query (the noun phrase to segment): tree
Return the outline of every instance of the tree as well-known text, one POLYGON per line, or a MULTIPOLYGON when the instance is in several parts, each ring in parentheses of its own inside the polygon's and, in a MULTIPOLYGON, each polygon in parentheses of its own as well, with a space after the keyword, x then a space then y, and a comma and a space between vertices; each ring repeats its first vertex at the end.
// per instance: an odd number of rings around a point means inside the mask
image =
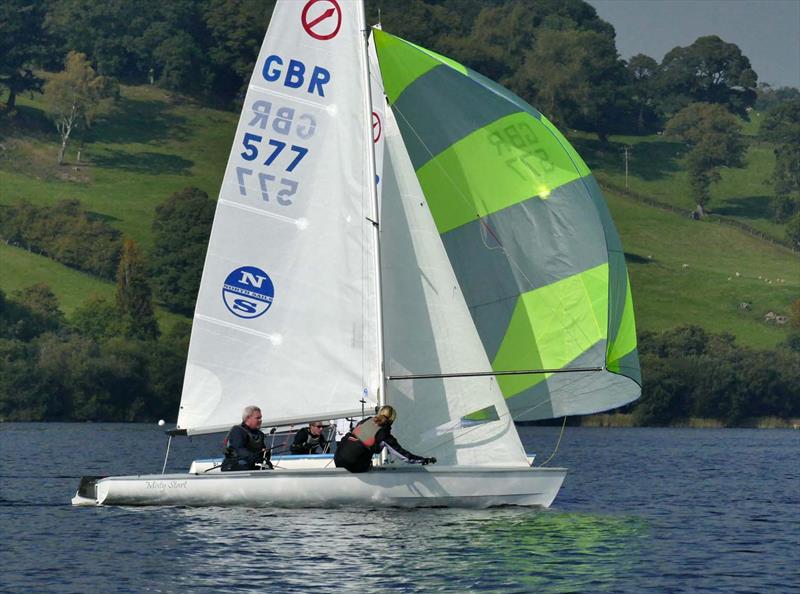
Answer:
POLYGON ((72 132, 79 128, 89 129, 96 116, 109 112, 118 94, 118 87, 113 80, 97 74, 88 61, 85 54, 70 51, 65 61, 65 70, 54 75, 44 86, 44 92, 51 116, 61 137, 62 142, 58 157, 58 165, 63 164, 64 155, 72 132))
POLYGON ((5 109, 9 112, 14 111, 17 94, 27 91, 41 91, 43 81, 32 72, 33 64, 46 53, 47 39, 43 28, 46 9, 45 3, 28 0, 4 0, 0 5, 0 85, 8 89, 9 95, 5 109))
POLYGON ((786 235, 791 243, 793 249, 800 251, 800 212, 794 214, 787 224, 786 229, 786 235))
POLYGON ((637 54, 630 59, 627 64, 627 70, 630 77, 631 98, 636 112, 636 126, 637 132, 642 133, 659 120, 656 109, 658 93, 655 82, 659 72, 659 66, 655 59, 643 54, 637 54))
POLYGON ((171 310, 185 314, 192 314, 197 296, 207 247, 216 205, 204 192, 196 188, 188 188, 174 194, 163 203, 157 207, 153 223, 154 245, 150 258, 151 264, 150 268, 154 291, 158 299, 171 310))
POLYGON ((117 336, 125 330, 121 326, 121 322, 117 308, 114 304, 101 297, 92 296, 74 310, 70 317, 71 327, 81 335, 97 340, 106 339, 117 336))
POLYGON ((693 102, 714 103, 721 104, 731 111, 745 117, 747 108, 754 104, 756 97, 755 89, 758 77, 751 67, 750 61, 735 44, 727 43, 717 36, 713 35, 699 38, 688 47, 676 47, 666 54, 660 66, 658 82, 662 97, 662 105, 667 113, 673 113, 693 102))
POLYGON ((132 338, 151 339, 157 338, 159 331, 152 305, 151 290, 147 279, 145 262, 134 240, 126 239, 123 243, 123 248, 117 275, 116 304, 121 316, 125 335, 132 338))
POLYGON ((773 203, 773 209, 777 222, 783 222, 787 220, 797 211, 800 200, 800 98, 775 105, 766 113, 761 125, 760 134, 764 139, 777 144, 774 150, 776 161, 772 179, 774 185, 776 197, 773 203))
POLYGON ((179 405, 186 363, 191 326, 188 322, 179 321, 149 350, 148 374, 150 386, 153 396, 152 402, 148 403, 147 413, 158 418, 167 418, 174 415, 179 405))
POLYGON ((773 88, 767 83, 758 83, 756 91, 757 95, 757 99, 755 105, 755 109, 762 112, 767 111, 782 103, 796 100, 800 100, 800 89, 792 87, 783 87, 773 88))
POLYGON ((257 59, 266 26, 269 22, 274 5, 272 0, 211 0, 203 5, 203 19, 205 27, 208 32, 206 36, 208 47, 202 47, 209 60, 212 72, 211 85, 216 94, 231 99, 244 89, 253 71, 253 67, 257 59))
POLYGON ((70 50, 82 53, 90 57, 100 75, 130 78, 148 65, 147 49, 142 46, 152 40, 144 39, 144 34, 148 27, 163 20, 161 12, 172 3, 155 0, 140 0, 136 2, 96 2, 92 0, 61 0, 50 3, 47 18, 47 29, 59 40, 63 52, 70 50))
POLYGON ((516 84, 523 88, 535 88, 536 106, 558 125, 575 127, 596 133, 601 142, 607 142, 607 135, 622 111, 628 110, 621 92, 628 80, 623 60, 619 59, 612 36, 594 31, 558 30, 547 30, 539 32, 533 50, 526 53, 526 59, 516 78, 516 84))
POLYGON ((710 198, 710 185, 720 179, 719 168, 723 166, 736 167, 742 166, 744 153, 746 148, 741 135, 741 125, 736 118, 720 105, 704 103, 693 103, 679 112, 666 124, 666 134, 683 139, 691 148, 687 156, 690 184, 693 196, 698 205, 698 209, 702 214, 710 198))
POLYGON ((10 300, 0 289, 0 338, 16 339, 27 342, 46 332, 55 332, 60 330, 63 320, 63 314, 59 308, 58 299, 47 285, 39 283, 15 292, 10 300))

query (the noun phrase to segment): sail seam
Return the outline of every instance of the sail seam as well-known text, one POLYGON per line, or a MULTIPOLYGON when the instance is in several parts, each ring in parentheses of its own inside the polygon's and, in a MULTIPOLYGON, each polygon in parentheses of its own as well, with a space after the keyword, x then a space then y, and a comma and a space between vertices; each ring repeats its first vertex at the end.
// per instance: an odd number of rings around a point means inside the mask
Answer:
POLYGON ((216 325, 229 328, 248 334, 257 336, 268 339, 270 342, 274 343, 279 342, 281 338, 279 334, 271 334, 262 332, 252 329, 237 325, 233 323, 220 320, 212 317, 199 314, 195 314, 194 319, 204 321, 216 325))
POLYGON ((266 94, 306 105, 328 112, 332 112, 335 104, 327 105, 315 102, 305 98, 280 92, 267 88, 254 85, 250 85, 249 90, 254 90, 266 94))
POLYGON ((277 214, 261 209, 245 205, 232 201, 220 198, 217 202, 220 204, 252 213, 268 217, 290 223, 297 226, 301 225, 301 219, 295 219, 282 215, 277 214))

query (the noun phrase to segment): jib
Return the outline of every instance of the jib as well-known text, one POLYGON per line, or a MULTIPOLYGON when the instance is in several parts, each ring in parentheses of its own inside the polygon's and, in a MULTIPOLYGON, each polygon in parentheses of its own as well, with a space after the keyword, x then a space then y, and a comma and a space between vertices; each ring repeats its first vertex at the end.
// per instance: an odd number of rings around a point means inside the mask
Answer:
MULTIPOLYGON (((274 54, 267 57, 262 70, 263 77, 270 82, 278 81, 283 74, 283 86, 296 89, 303 87, 306 81, 306 65, 298 60, 290 59, 284 71, 281 67, 285 64, 280 56, 274 54)), ((320 97, 325 97, 323 86, 330 81, 331 76, 328 70, 319 66, 314 66, 308 81, 307 92, 312 94, 317 93, 320 97)))

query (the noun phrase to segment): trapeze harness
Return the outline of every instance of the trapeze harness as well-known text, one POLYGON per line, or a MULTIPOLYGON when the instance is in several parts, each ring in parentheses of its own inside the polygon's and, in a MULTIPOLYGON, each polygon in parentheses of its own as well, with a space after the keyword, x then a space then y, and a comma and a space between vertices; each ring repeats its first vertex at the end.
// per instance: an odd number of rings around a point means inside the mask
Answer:
POLYGON ((343 467, 353 473, 367 472, 371 466, 372 454, 380 451, 381 447, 385 446, 396 456, 408 462, 417 462, 423 460, 423 458, 409 452, 400 446, 396 439, 390 434, 390 425, 379 426, 371 416, 360 423, 340 441, 333 461, 337 467, 343 467))

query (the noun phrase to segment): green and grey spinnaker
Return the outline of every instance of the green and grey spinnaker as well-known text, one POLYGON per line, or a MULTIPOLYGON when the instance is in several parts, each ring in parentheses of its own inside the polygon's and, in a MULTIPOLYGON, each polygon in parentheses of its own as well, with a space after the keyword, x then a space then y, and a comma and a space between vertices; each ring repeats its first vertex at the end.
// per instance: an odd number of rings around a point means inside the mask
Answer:
POLYGON ((542 114, 506 89, 450 59, 376 29, 374 36, 384 88, 429 208, 485 350, 514 420, 531 420, 597 412, 620 406, 639 398, 641 383, 632 299, 622 246, 597 182, 582 159, 562 135, 542 114))

